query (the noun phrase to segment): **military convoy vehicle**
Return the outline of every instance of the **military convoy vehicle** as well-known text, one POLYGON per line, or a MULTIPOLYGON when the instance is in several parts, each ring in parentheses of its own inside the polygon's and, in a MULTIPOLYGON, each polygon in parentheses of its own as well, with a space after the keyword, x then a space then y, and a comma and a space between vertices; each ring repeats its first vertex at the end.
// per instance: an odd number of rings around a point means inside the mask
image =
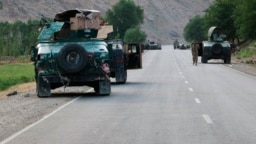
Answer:
POLYGON ((226 37, 226 35, 221 33, 221 30, 217 27, 210 27, 208 31, 208 40, 201 43, 200 42, 199 56, 201 56, 201 61, 202 63, 206 63, 211 59, 221 59, 225 61, 223 62, 227 64, 231 63, 231 53, 233 46, 230 42, 224 40, 226 37))
POLYGON ((151 50, 161 50, 161 44, 158 42, 153 41, 149 41, 148 45, 148 49, 151 50))
POLYGON ((176 49, 179 48, 179 44, 180 45, 178 40, 177 39, 173 42, 173 46, 175 50, 176 49))
POLYGON ((162 48, 161 44, 158 40, 158 42, 154 41, 149 41, 145 43, 143 47, 144 49, 149 50, 161 50, 162 48))
POLYGON ((190 48, 190 46, 189 45, 184 43, 180 43, 176 38, 175 41, 173 43, 173 48, 175 49, 186 50, 190 48))
POLYGON ((126 62, 132 59, 135 54, 131 52, 131 56, 128 56, 119 50, 113 50, 109 43, 106 40, 108 33, 112 32, 113 30, 112 26, 103 25, 100 16, 100 12, 96 10, 78 9, 74 9, 55 14, 54 21, 49 22, 44 19, 44 23, 36 45, 32 47, 31 59, 35 65, 35 77, 38 97, 46 97, 51 96, 51 90, 60 87, 64 86, 64 88, 70 86, 89 86, 94 88, 95 92, 101 95, 111 95, 111 85, 110 76, 116 77, 118 82, 125 83, 127 76, 126 70, 129 66, 126 62), (122 68, 118 63, 123 63, 122 68))

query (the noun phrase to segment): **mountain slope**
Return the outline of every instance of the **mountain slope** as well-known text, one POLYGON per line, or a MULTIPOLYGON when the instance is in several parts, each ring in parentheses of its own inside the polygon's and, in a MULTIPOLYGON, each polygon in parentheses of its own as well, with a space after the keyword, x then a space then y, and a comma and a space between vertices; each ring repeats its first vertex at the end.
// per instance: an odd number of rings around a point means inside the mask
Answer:
MULTIPOLYGON (((145 16, 144 23, 141 28, 147 33, 149 40, 154 40, 158 39, 164 44, 171 44, 175 38, 181 41, 183 40, 182 33, 184 27, 191 17, 203 14, 203 10, 205 10, 214 0, 152 0, 135 0, 135 3, 141 6, 144 10, 145 16)), ((13 22, 17 20, 26 21, 29 19, 40 19, 42 14, 47 17, 52 18, 55 13, 63 11, 69 9, 77 8, 96 9, 101 11, 103 16, 107 10, 119 0, 0 0, 0 21, 4 21, 13 22)))

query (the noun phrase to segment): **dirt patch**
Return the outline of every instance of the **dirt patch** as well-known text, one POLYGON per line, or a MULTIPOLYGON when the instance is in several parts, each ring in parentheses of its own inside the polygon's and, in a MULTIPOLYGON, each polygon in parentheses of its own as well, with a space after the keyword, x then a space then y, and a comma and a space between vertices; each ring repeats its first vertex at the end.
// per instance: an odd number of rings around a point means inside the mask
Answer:
MULTIPOLYGON (((10 136, 31 124, 37 121, 54 110, 55 110, 62 105, 73 99, 75 96, 69 96, 64 95, 54 96, 50 98, 38 98, 36 92, 35 87, 35 83, 28 83, 24 84, 15 86, 8 90, 6 91, 10 91, 15 90, 19 93, 17 95, 13 96, 6 97, 6 95, 3 96, 7 98, 2 98, 0 101, 0 142, 10 136)), ((2 91, 1 94, 3 94, 2 91)))
POLYGON ((36 88, 36 86, 35 82, 29 82, 31 83, 26 83, 14 86, 4 91, 1 91, 0 94, 0 99, 7 98, 7 94, 8 94, 14 91, 17 91, 18 95, 19 94, 27 92, 36 88))

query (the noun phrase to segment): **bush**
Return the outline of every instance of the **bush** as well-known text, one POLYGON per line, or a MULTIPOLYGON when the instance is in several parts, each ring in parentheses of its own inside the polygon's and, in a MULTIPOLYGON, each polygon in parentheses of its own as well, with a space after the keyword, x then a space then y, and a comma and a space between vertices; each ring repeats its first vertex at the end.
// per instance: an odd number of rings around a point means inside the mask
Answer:
POLYGON ((256 52, 255 41, 254 41, 250 42, 250 43, 247 47, 243 47, 237 54, 238 57, 245 58, 250 58, 254 56, 256 56, 256 52))

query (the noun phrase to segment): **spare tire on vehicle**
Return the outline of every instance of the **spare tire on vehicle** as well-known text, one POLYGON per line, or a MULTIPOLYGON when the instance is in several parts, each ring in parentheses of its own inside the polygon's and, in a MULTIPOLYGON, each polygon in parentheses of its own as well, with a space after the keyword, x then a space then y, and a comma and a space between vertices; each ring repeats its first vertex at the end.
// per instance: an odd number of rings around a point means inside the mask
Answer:
POLYGON ((87 53, 85 49, 81 46, 77 44, 66 44, 60 51, 58 57, 58 63, 60 67, 61 68, 65 71, 69 73, 76 73, 81 71, 86 66, 87 62, 87 53))
POLYGON ((212 46, 212 51, 215 55, 219 55, 223 53, 222 52, 223 48, 221 44, 217 43, 212 46))

